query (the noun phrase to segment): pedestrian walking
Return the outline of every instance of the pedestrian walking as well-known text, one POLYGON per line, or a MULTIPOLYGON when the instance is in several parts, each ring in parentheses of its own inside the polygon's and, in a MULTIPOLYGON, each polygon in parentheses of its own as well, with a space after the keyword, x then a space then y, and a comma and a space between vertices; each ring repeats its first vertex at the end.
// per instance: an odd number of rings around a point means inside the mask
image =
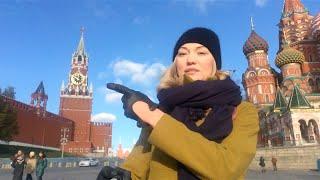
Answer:
POLYGON ((26 166, 25 170, 27 174, 26 176, 26 180, 31 180, 33 179, 32 175, 34 172, 36 168, 36 163, 35 152, 31 151, 29 154, 29 158, 26 161, 26 166))
POLYGON ((273 155, 271 160, 273 167, 274 172, 275 171, 277 171, 277 157, 276 159, 273 155))
POLYGON ((42 176, 44 175, 44 171, 47 166, 47 162, 46 155, 45 156, 44 152, 40 151, 39 153, 39 157, 36 164, 36 172, 37 180, 42 180, 42 176))
POLYGON ((11 165, 13 169, 14 167, 13 176, 13 180, 22 180, 24 168, 25 166, 25 162, 24 155, 22 151, 23 150, 18 150, 18 151, 14 156, 12 159, 11 165))
POLYGON ((265 160, 263 156, 261 156, 259 162, 260 167, 261 165, 261 172, 264 173, 266 172, 265 165, 265 160))

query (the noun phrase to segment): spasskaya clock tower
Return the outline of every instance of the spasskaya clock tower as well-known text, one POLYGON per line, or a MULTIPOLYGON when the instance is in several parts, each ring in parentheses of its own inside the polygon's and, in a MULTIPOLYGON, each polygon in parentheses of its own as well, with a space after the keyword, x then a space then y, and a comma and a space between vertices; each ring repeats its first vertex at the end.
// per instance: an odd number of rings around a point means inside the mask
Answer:
POLYGON ((68 82, 66 85, 62 82, 60 93, 60 103, 59 114, 64 117, 65 117, 74 121, 74 131, 72 135, 73 142, 69 142, 70 147, 74 149, 73 152, 79 152, 83 153, 91 151, 90 127, 90 123, 92 108, 92 97, 93 91, 92 84, 88 85, 88 56, 85 50, 83 34, 83 29, 81 29, 81 35, 77 50, 73 53, 71 63, 71 69, 69 73, 68 82))

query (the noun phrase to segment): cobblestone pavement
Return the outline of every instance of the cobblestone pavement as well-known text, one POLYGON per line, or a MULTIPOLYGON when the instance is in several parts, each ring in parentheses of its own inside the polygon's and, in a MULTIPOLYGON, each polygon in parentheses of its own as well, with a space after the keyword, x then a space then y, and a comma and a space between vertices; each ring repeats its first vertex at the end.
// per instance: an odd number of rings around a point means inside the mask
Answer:
POLYGON ((320 180, 320 173, 319 171, 309 170, 279 170, 277 171, 267 170, 265 174, 264 172, 263 175, 260 171, 256 170, 248 170, 248 172, 246 178, 248 180, 320 180))
MULTIPOLYGON (((300 170, 280 170, 276 172, 269 170, 263 174, 257 170, 249 170, 246 179, 249 180, 320 180, 320 171, 300 170)), ((47 168, 43 180, 95 180, 98 173, 103 166, 98 166, 98 167, 64 168, 47 168)), ((12 180, 12 173, 11 175, 12 170, 4 170, 0 169, 0 180, 12 180)))

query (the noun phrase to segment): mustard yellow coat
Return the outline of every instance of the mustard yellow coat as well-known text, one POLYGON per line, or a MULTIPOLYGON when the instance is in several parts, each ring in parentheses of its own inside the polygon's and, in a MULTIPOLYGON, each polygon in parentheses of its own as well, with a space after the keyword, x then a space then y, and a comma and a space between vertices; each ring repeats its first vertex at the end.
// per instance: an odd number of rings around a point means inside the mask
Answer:
POLYGON ((177 160, 183 164, 198 177, 201 179, 220 180, 226 180, 243 179, 247 169, 256 152, 257 136, 259 130, 257 109, 251 103, 243 102, 237 108, 236 116, 233 122, 233 129, 230 135, 223 140, 221 144, 210 141, 198 133, 191 131, 183 124, 167 114, 164 114, 153 129, 143 128, 138 141, 126 161, 122 164, 122 168, 131 171, 132 180, 143 180, 147 179, 154 180, 177 180, 177 160), (146 150, 151 144, 151 150, 147 151, 146 150))

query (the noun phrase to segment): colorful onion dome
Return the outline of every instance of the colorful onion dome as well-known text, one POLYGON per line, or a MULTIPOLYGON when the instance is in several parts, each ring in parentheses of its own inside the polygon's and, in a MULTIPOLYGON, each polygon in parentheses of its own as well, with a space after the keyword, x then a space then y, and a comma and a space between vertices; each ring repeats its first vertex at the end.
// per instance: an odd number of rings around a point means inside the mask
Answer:
POLYGON ((286 64, 293 63, 298 63, 302 64, 305 60, 303 53, 293 48, 289 47, 285 47, 277 56, 275 62, 277 66, 277 67, 281 68, 280 67, 286 64))
POLYGON ((311 26, 311 34, 314 38, 319 39, 320 39, 320 13, 318 13, 318 15, 313 18, 311 26))
POLYGON ((249 37, 246 41, 243 47, 243 53, 246 55, 250 53, 255 52, 257 50, 264 50, 267 54, 269 48, 268 43, 253 30, 252 31, 249 37))

